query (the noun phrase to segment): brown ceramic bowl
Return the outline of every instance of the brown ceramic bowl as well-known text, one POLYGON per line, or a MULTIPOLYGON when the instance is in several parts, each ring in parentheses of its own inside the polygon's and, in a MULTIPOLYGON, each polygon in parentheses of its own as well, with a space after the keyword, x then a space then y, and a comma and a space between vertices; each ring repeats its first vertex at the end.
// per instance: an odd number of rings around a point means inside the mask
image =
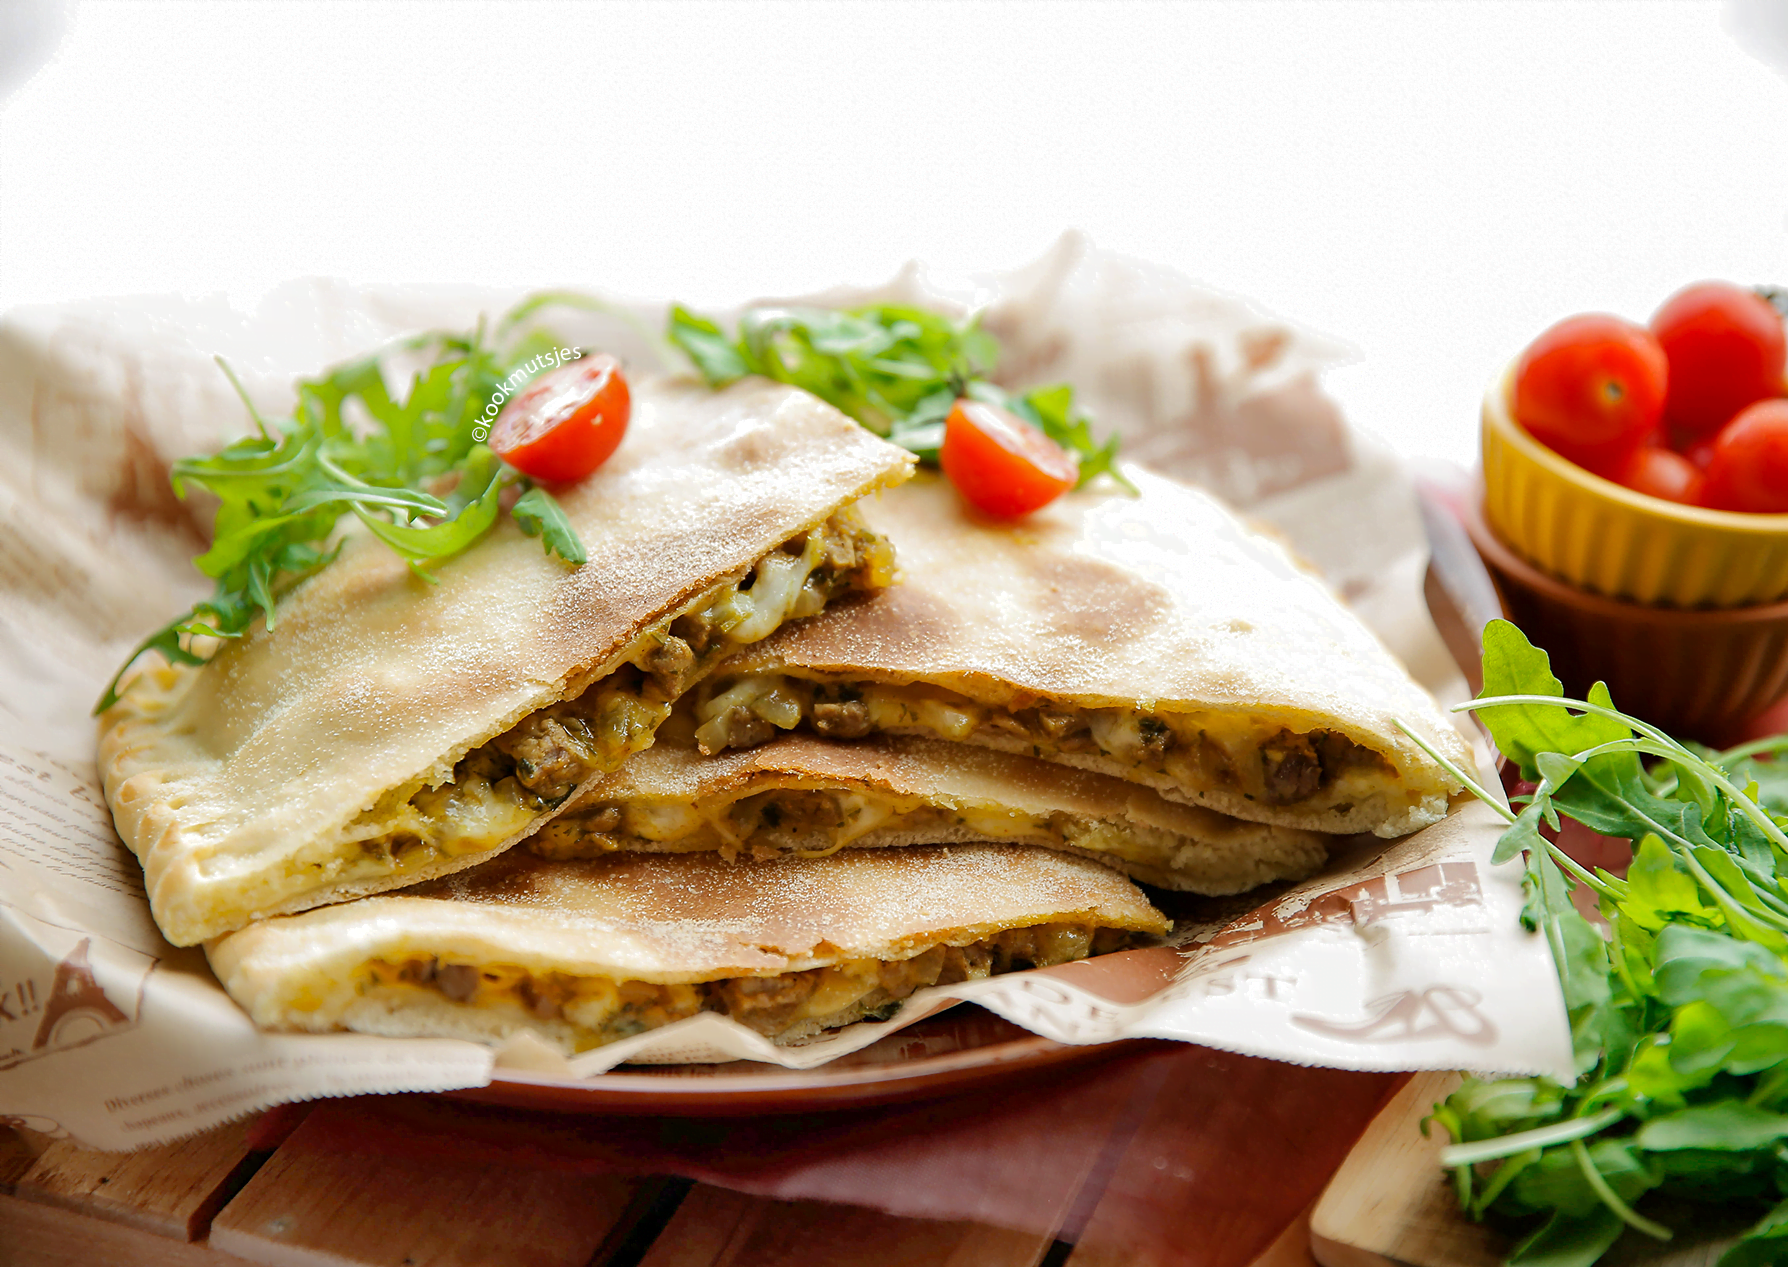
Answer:
POLYGON ((1603 597, 1565 584, 1522 559, 1486 525, 1480 499, 1468 499, 1463 511, 1465 527, 1489 571, 1508 617, 1551 656, 1552 667, 1569 695, 1580 698, 1594 681, 1605 681, 1616 706, 1680 736, 1718 745, 1733 740, 1750 720, 1788 695, 1788 602, 1732 608, 1691 610, 1647 606, 1603 597))

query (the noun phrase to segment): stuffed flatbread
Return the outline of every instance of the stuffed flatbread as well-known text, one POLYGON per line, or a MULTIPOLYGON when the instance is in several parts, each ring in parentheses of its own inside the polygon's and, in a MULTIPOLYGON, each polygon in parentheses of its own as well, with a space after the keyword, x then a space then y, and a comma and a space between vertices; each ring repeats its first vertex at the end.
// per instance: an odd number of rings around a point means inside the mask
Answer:
POLYGON ((1167 930, 1168 923, 1127 879, 1096 863, 1040 850, 982 845, 842 852, 822 859, 785 858, 750 866, 730 865, 715 855, 676 857, 621 853, 586 862, 550 862, 518 849, 477 869, 398 892, 265 921, 209 945, 211 965, 229 993, 265 1028, 464 1038, 496 1043, 529 1029, 567 1053, 595 1047, 705 1011, 720 1011, 776 1041, 788 1043, 877 1012, 922 987, 1074 960, 1167 930))
POLYGON ((640 385, 626 442, 596 475, 559 491, 559 500, 586 546, 589 563, 573 570, 548 557, 507 518, 469 551, 438 566, 431 585, 370 536, 350 530, 338 559, 281 598, 274 630, 257 625, 201 667, 152 666, 141 673, 103 720, 99 762, 119 833, 143 863, 154 914, 175 944, 192 944, 262 917, 392 888, 471 865, 510 845, 580 784, 648 745, 675 700, 719 660, 848 590, 882 586, 892 577, 892 549, 851 508, 860 496, 906 477, 912 459, 806 393, 754 379, 717 394, 682 381, 640 385))
POLYGON ((1459 785, 1396 726, 1401 719, 1450 760, 1469 765, 1469 750, 1434 702, 1362 623, 1281 548, 1199 491, 1131 468, 1139 494, 1075 492, 1016 524, 976 516, 940 478, 924 476, 879 500, 869 521, 901 544, 901 584, 769 638, 715 671, 697 697, 703 751, 750 746, 797 725, 836 740, 883 733, 926 735, 1031 755, 1147 784, 1168 797, 1251 820, 1332 833, 1404 834, 1442 818, 1459 785))

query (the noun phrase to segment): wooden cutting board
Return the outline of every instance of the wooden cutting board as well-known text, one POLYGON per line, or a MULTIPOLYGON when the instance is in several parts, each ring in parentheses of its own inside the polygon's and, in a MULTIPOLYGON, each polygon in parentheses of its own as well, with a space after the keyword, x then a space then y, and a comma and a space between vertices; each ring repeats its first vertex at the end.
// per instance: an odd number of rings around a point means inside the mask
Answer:
MULTIPOLYGON (((1450 1140, 1438 1127, 1426 1138, 1419 1127, 1424 1117, 1461 1083, 1457 1073, 1418 1073, 1374 1119, 1319 1199, 1311 1214, 1310 1249, 1320 1267, 1499 1267, 1513 1244, 1485 1225, 1472 1222, 1460 1213, 1448 1178, 1439 1163, 1440 1151, 1450 1140)), ((1608 1267, 1711 1267, 1732 1243, 1734 1229, 1711 1229, 1703 1236, 1661 1243, 1628 1231, 1601 1262, 1608 1267)), ((1685 1226, 1689 1211, 1658 1211, 1665 1225, 1685 1226)), ((1704 1208, 1695 1217, 1704 1227, 1708 1217, 1704 1208)))

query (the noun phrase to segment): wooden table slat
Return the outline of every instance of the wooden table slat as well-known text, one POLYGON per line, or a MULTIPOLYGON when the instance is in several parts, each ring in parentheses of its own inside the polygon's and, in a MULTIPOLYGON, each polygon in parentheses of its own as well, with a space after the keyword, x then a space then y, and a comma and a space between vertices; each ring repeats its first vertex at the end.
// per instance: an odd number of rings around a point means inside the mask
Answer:
POLYGON ((125 1153, 97 1152, 67 1140, 50 1140, 12 1185, 17 1198, 65 1207, 183 1240, 197 1239, 227 1194, 231 1180, 248 1155, 248 1123, 238 1122, 171 1144, 125 1153))
MULTIPOLYGON (((1303 1225, 1294 1221, 1395 1081, 1391 1076, 1302 1069, 1207 1051, 1191 1061, 1170 1052, 1132 1094, 1133 1103, 1104 1145, 1083 1159, 1089 1188, 1072 1206, 1074 1227, 1017 1232, 984 1223, 913 1218, 818 1200, 774 1200, 680 1180, 607 1175, 602 1149, 579 1150, 569 1129, 474 1131, 458 1112, 397 1112, 397 1104, 331 1105, 313 1112, 272 1152, 248 1152, 249 1130, 235 1126, 177 1145, 125 1155, 95 1153, 25 1132, 0 1132, 0 1177, 16 1174, 20 1195, 0 1198, 0 1267, 58 1267, 72 1261, 351 1267, 602 1267, 607 1263, 667 1267, 1040 1267, 1059 1235, 1080 1238, 1068 1262, 1080 1267, 1311 1267, 1303 1225), (208 1232, 208 1247, 185 1243, 208 1232)), ((1398 1124, 1441 1092, 1418 1085, 1372 1124, 1384 1141, 1404 1141, 1398 1124)), ((1353 1257, 1326 1267, 1383 1267, 1383 1259, 1353 1257)), ((1381 1191, 1400 1181, 1373 1173, 1359 1182, 1381 1191)), ((1431 1160, 1420 1156, 1404 1170, 1432 1178, 1431 1160)), ((265 1150, 280 1137, 264 1131, 251 1137, 265 1150)), ((1338 1180, 1333 1201, 1355 1200, 1338 1180)))
POLYGON ((0 1127, 0 1195, 11 1195, 18 1179, 28 1172, 39 1154, 51 1141, 45 1136, 11 1127, 0 1127))
POLYGON ((1460 1085, 1457 1073, 1418 1073, 1375 1118, 1319 1199, 1311 1221, 1311 1250, 1322 1267, 1388 1267, 1392 1262, 1417 1267, 1498 1267, 1507 1252, 1507 1244, 1489 1229, 1460 1216, 1450 1183, 1438 1162, 1438 1154, 1448 1141, 1443 1130, 1424 1138, 1418 1126, 1434 1104, 1460 1085))
POLYGON ((427 1157, 344 1151, 332 1142, 318 1143, 313 1117, 298 1129, 212 1222, 211 1244, 251 1262, 298 1267, 586 1267, 627 1215, 641 1179, 468 1162, 446 1155, 427 1157))
POLYGON ((0 1195, 0 1267, 155 1267, 253 1267, 242 1259, 214 1250, 206 1245, 155 1233, 126 1223, 93 1217, 72 1209, 0 1195))
POLYGON ((1054 1242, 1050 1235, 1018 1232, 982 1224, 902 1218, 866 1209, 814 1201, 777 1201, 704 1185, 693 1188, 639 1267, 1036 1267, 1054 1242))
POLYGON ((1068 1260, 1068 1267, 1213 1267, 1256 1260, 1316 1196, 1403 1075, 1300 1067, 1209 1050, 1196 1062, 1176 1062, 1111 1174, 1068 1260))
POLYGON ((1314 1200, 1278 1237, 1249 1267, 1318 1267, 1310 1248, 1310 1229, 1311 1217, 1315 1204, 1314 1200))

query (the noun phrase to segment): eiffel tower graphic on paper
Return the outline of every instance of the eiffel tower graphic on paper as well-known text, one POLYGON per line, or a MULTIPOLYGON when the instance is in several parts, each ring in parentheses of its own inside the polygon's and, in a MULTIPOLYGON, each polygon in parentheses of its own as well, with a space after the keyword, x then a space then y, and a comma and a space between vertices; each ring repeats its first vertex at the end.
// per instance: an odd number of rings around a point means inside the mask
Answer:
POLYGON ((91 938, 86 938, 57 966, 42 1018, 33 1043, 33 1050, 41 1050, 50 1044, 64 1025, 84 1019, 96 1025, 100 1031, 129 1024, 129 1017, 107 998, 95 977, 88 956, 91 938))

